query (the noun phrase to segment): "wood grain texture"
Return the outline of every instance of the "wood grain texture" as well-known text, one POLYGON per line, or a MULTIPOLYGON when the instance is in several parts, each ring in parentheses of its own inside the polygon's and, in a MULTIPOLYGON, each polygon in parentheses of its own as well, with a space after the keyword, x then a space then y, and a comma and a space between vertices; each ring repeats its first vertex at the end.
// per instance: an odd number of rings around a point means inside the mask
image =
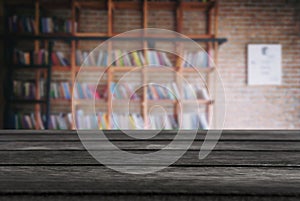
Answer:
MULTIPOLYGON (((224 131, 215 149, 203 160, 198 159, 199 151, 205 137, 205 132, 199 132, 194 142, 190 148, 179 160, 169 167, 158 172, 144 175, 132 175, 120 173, 110 169, 97 162, 85 149, 75 131, 0 131, 0 200, 150 200, 276 200, 280 201, 287 200, 300 200, 300 131, 224 131)), ((159 150, 171 142, 177 132, 167 131, 162 133, 149 140, 135 140, 117 131, 109 131, 105 134, 115 145, 126 151, 138 154, 146 154, 159 150)), ((86 138, 99 154, 111 152, 107 147, 97 147, 98 141, 93 141, 96 133, 88 132, 86 138)), ((172 154, 180 151, 181 147, 169 147, 167 154, 172 154)), ((187 131, 180 139, 182 143, 190 137, 187 131)), ((151 168, 151 165, 135 164, 140 168, 151 168)), ((142 131, 134 131, 138 135, 142 131)), ((128 169, 133 167, 128 165, 128 169)))

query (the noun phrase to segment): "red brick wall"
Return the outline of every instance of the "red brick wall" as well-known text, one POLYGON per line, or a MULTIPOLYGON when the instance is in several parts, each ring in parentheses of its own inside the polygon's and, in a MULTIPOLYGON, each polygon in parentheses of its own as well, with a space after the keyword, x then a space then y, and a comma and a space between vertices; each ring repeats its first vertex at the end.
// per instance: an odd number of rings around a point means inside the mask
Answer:
POLYGON ((228 38, 228 42, 220 48, 219 55, 219 69, 225 86, 227 102, 227 114, 225 122, 225 128, 285 128, 287 129, 300 128, 300 34, 298 13, 295 11, 300 8, 296 1, 276 0, 242 0, 238 1, 232 0, 221 0, 219 14, 219 36, 228 38), (248 43, 274 43, 282 45, 282 62, 283 82, 281 86, 247 86, 247 67, 246 48, 248 43))
MULTIPOLYGON (((300 128, 300 34, 299 5, 298 1, 286 0, 220 0, 219 15, 219 37, 226 37, 229 41, 220 47, 219 56, 219 71, 223 80, 226 93, 226 107, 227 111, 224 126, 226 128, 250 128, 255 129, 266 128, 275 129, 279 128, 286 129, 300 128), (247 67, 246 48, 249 43, 274 43, 282 45, 282 60, 283 82, 281 86, 248 86, 246 78, 247 76, 247 67)), ((155 28, 176 29, 175 16, 171 11, 150 11, 148 15, 148 27, 155 28)), ((203 33, 205 30, 205 18, 203 14, 195 13, 184 13, 184 33, 203 33)), ((123 17, 116 20, 115 29, 124 31, 136 28, 141 21, 141 19, 137 12, 128 13, 122 12, 123 17), (130 18, 129 22, 133 22, 133 24, 128 25, 128 18, 130 18)))

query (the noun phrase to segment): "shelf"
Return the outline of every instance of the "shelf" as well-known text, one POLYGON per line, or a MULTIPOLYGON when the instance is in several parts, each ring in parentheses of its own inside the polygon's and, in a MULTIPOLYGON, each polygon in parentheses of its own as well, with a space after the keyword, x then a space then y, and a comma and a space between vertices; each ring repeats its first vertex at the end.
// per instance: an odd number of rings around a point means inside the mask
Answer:
POLYGON ((49 65, 38 65, 32 64, 34 65, 28 64, 30 65, 25 64, 27 65, 23 64, 12 64, 12 67, 16 69, 31 69, 29 70, 36 69, 46 69, 52 67, 49 65))
POLYGON ((61 104, 62 103, 67 104, 71 103, 71 100, 59 98, 55 99, 54 98, 50 98, 51 105, 52 104, 61 104))
POLYGON ((145 70, 149 72, 172 72, 170 73, 174 72, 177 72, 177 69, 179 68, 175 67, 156 67, 152 66, 154 67, 145 67, 145 70))
POLYGON ((64 72, 65 71, 71 71, 71 67, 69 66, 52 66, 52 71, 60 71, 64 72))
POLYGON ((151 98, 151 100, 147 99, 148 104, 151 105, 159 103, 164 104, 174 104, 178 101, 177 100, 165 99, 152 100, 151 98))
POLYGON ((209 105, 214 103, 214 100, 207 100, 203 99, 199 99, 197 100, 181 100, 180 103, 183 104, 191 104, 196 102, 197 103, 203 105, 209 105))
POLYGON ((100 72, 104 71, 103 72, 107 71, 107 68, 106 67, 98 66, 86 66, 82 67, 80 66, 76 66, 75 69, 76 72, 79 72, 81 70, 85 72, 88 72, 86 71, 91 72, 89 71, 93 72, 97 72, 102 71, 100 72))
POLYGON ((171 37, 163 36, 165 37, 159 36, 146 36, 114 37, 112 38, 106 34, 102 33, 76 33, 75 35, 69 34, 65 35, 65 34, 61 35, 57 34, 51 35, 38 34, 40 35, 26 34, 12 34, 0 35, 4 37, 2 39, 19 40, 67 40, 71 41, 73 40, 77 41, 82 40, 106 40, 110 39, 112 41, 143 41, 154 42, 158 41, 173 42, 192 42, 191 39, 194 41, 199 42, 216 42, 220 45, 228 41, 227 40, 226 38, 215 38, 211 35, 189 35, 193 37, 189 38, 180 38, 172 36, 171 37))
POLYGON ((100 10, 98 9, 104 10, 102 9, 107 9, 107 3, 105 1, 93 2, 81 1, 79 2, 74 2, 74 6, 79 9, 91 9, 100 10))
POLYGON ((197 68, 187 67, 183 67, 182 70, 183 73, 193 73, 197 72, 208 73, 213 72, 215 69, 215 67, 213 67, 199 68, 201 67, 197 68))
POLYGON ((144 68, 143 67, 139 67, 125 66, 121 67, 117 66, 111 66, 110 69, 112 72, 123 72, 136 71, 140 71, 144 68))
POLYGON ((79 38, 82 37, 108 37, 107 33, 96 33, 98 32, 91 33, 77 32, 72 36, 79 37, 79 38))
POLYGON ((30 104, 42 104, 47 102, 46 100, 42 100, 28 99, 12 99, 14 100, 9 100, 9 102, 17 104, 19 103, 30 104))
POLYGON ((96 100, 90 99, 75 99, 77 100, 73 100, 72 103, 75 105, 92 105, 94 103, 99 104, 97 105, 102 104, 107 104, 106 100, 104 99, 94 99, 96 100))

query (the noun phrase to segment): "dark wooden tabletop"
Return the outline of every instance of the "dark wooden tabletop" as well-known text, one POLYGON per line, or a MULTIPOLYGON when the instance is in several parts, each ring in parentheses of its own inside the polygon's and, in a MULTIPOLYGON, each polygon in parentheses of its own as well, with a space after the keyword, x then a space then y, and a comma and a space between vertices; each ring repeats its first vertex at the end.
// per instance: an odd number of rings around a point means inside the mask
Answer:
MULTIPOLYGON (((300 131, 224 131, 215 149, 203 160, 198 159, 199 151, 206 133, 198 133, 196 138, 189 150, 176 162, 170 166, 158 172, 143 175, 121 173, 108 168, 97 161, 86 151, 75 131, 17 131, 5 130, 0 132, 0 200, 120 200, 236 200, 300 200, 300 131)), ((116 131, 110 131, 105 134, 114 144, 126 151, 144 154, 157 151, 171 142, 174 137, 175 133, 167 131, 156 136, 150 140, 142 140, 132 139, 116 131)), ((177 152, 176 148, 170 148, 169 152, 177 152)))

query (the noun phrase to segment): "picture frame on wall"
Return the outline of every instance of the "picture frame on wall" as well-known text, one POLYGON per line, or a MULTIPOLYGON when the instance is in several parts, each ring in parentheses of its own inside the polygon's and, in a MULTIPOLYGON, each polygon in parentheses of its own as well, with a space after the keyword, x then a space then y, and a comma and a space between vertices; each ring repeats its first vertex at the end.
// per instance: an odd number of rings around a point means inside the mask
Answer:
POLYGON ((282 81, 282 46, 279 44, 249 44, 247 49, 248 51, 248 85, 281 85, 282 81))

